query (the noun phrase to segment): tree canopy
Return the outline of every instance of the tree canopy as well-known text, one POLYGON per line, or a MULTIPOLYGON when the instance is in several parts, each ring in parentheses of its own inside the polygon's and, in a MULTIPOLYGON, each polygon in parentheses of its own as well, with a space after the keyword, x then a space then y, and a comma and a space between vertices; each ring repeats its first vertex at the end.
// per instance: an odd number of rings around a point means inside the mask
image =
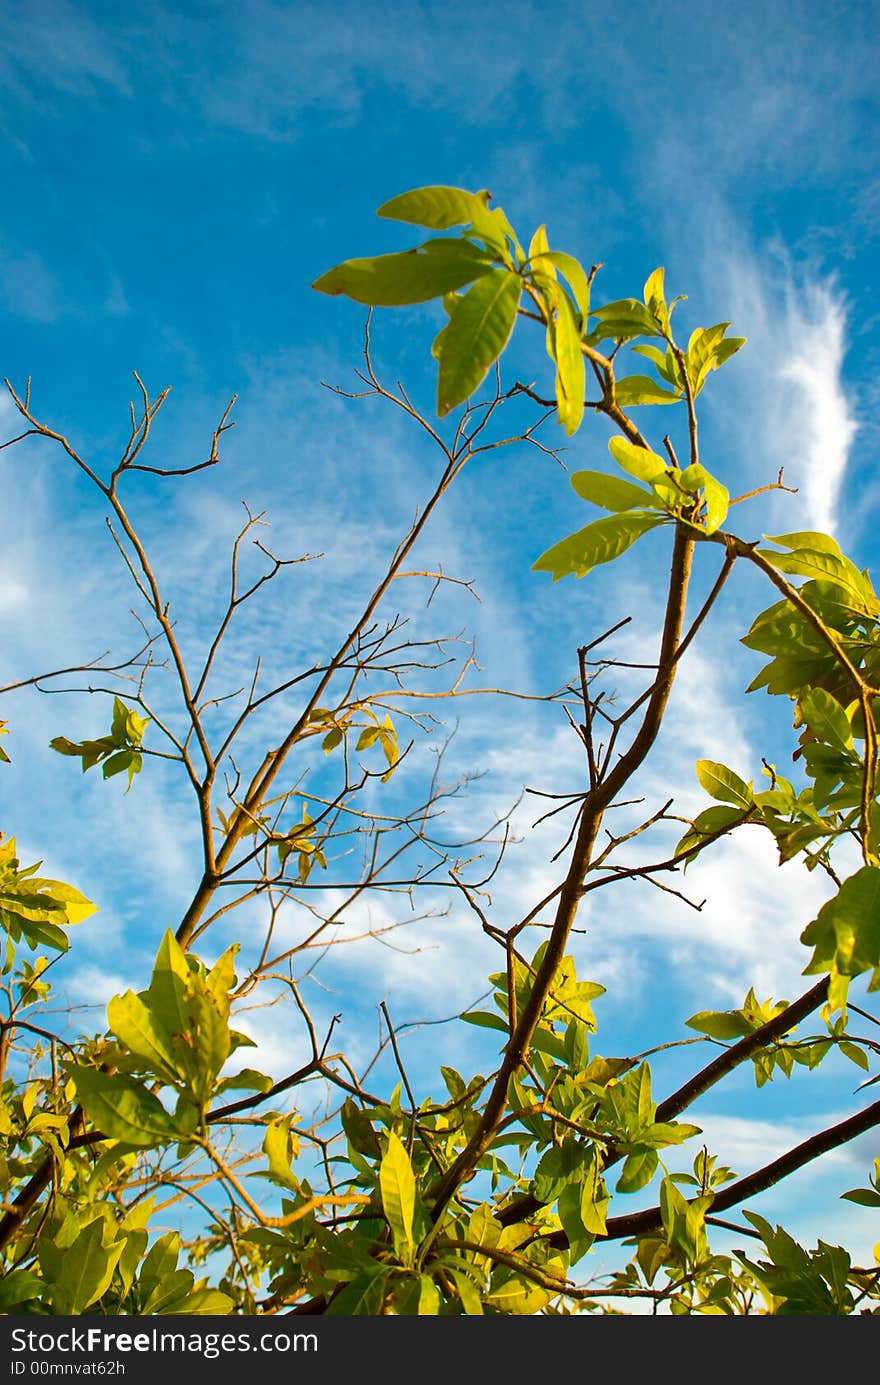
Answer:
MULTIPOLYGON (((155 964, 140 988, 113 997, 97 1034, 58 1022, 57 976, 99 903, 19 859, 11 819, 0 842, 0 920, 5 936, 0 1044, 1 1311, 32 1314, 522 1315, 653 1311, 681 1315, 880 1313, 880 1248, 867 1266, 835 1242, 835 1206, 827 1206, 828 1237, 809 1247, 750 1207, 754 1197, 880 1124, 880 1101, 850 1100, 852 1113, 759 1168, 737 1173, 686 1116, 698 1099, 749 1070, 758 1086, 814 1072, 835 1053, 870 1087, 880 970, 880 807, 876 777, 880 606, 869 575, 824 532, 752 536, 762 493, 784 488, 783 473, 745 495, 700 452, 700 394, 745 344, 724 321, 679 336, 662 266, 651 270, 637 296, 597 302, 602 270, 552 246, 544 225, 523 241, 486 192, 434 185, 394 196, 378 213, 428 235, 415 247, 333 266, 312 287, 368 308, 359 388, 430 439, 438 462, 433 482, 341 642, 265 687, 258 665, 233 693, 217 674, 224 639, 257 608, 263 589, 309 558, 279 558, 258 535, 262 516, 248 512, 232 547, 228 598, 212 636, 191 648, 137 522, 136 474, 156 491, 218 464, 233 405, 222 412, 203 462, 175 469, 150 460, 151 428, 168 395, 139 390, 124 451, 108 469, 41 417, 31 388, 6 383, 22 424, 14 444, 49 440, 92 486, 136 595, 144 642, 132 658, 28 675, 3 690, 55 686, 88 669, 88 697, 105 708, 94 739, 52 738, 60 794, 72 760, 135 793, 158 760, 169 761, 190 795, 201 847, 198 888, 173 927, 153 921, 155 964), (452 705, 474 663, 465 656, 449 677, 444 639, 411 630, 395 608, 399 581, 453 582, 445 571, 411 571, 414 550, 469 462, 513 447, 553 453, 552 430, 567 438, 600 418, 610 430, 608 468, 570 474, 586 523, 537 556, 522 554, 535 583, 586 578, 655 532, 668 550, 665 601, 643 687, 624 707, 610 697, 613 639, 629 613, 616 609, 571 656, 571 680, 547 696, 569 728, 579 789, 559 794, 555 887, 502 918, 485 886, 508 866, 503 822, 476 824, 470 841, 450 843, 436 826, 443 781, 411 797, 399 774, 431 715, 452 705), (790 921, 804 948, 804 992, 791 1001, 748 993, 736 1009, 701 1011, 663 1037, 697 1057, 677 1089, 657 1092, 649 1053, 609 1057, 593 1007, 605 988, 579 972, 571 942, 584 901, 642 880, 679 893, 688 865, 740 831, 769 833, 779 858, 825 877, 828 898, 814 917, 790 921), (432 1091, 415 1091, 388 1005, 379 1006, 397 1081, 375 1091, 369 1061, 337 1047, 337 1022, 320 1030, 303 994, 302 978, 355 901, 394 894, 415 914, 421 894, 440 883, 498 950, 485 1004, 459 1016, 494 1047, 484 1074, 438 1062, 432 1091), (692 819, 657 801, 626 831, 610 825, 663 734, 676 676, 690 649, 707 642, 720 592, 744 570, 760 576, 771 603, 743 627, 742 644, 763 661, 748 689, 781 699, 792 710, 795 771, 787 778, 766 758, 749 781, 719 760, 697 761, 705 805, 692 819), (373 310, 436 303, 445 318, 430 347, 437 368, 436 418, 419 412, 403 384, 385 384, 372 355, 373 310), (270 996, 307 1042, 308 1060, 279 1078, 249 1065, 237 1014, 270 996), (504 355, 515 333, 535 345, 535 381, 548 369, 547 387, 504 378, 504 355), (598 1279, 590 1270, 592 1251, 619 1244, 620 1268, 598 1279), (700 606, 688 600, 696 564, 711 574, 700 606), (174 684, 174 706, 152 694, 159 670, 174 684), (731 517, 742 502, 755 501, 744 537, 731 517), (736 1249, 713 1250, 713 1239, 732 1230, 736 1249), (180 1230, 157 1230, 186 1208, 180 1230)), ((880 1206, 880 1158, 844 1197, 868 1210, 880 1206)))

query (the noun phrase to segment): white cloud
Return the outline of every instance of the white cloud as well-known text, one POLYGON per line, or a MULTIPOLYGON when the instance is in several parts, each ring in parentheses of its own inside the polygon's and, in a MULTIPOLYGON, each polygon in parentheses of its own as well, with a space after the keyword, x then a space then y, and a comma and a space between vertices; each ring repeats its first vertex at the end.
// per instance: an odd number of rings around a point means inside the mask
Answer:
POLYGON ((85 1030, 101 1031, 105 1026, 104 1010, 112 997, 122 994, 130 988, 140 988, 143 979, 124 975, 121 971, 111 970, 104 966, 79 963, 68 982, 62 988, 66 998, 72 1006, 87 1007, 93 1014, 93 1021, 84 1025, 85 1030))
POLYGON ((848 304, 834 277, 822 273, 811 263, 797 263, 783 246, 750 247, 726 209, 718 208, 711 221, 716 233, 707 238, 704 278, 709 302, 732 323, 731 334, 747 336, 747 344, 731 366, 725 367, 723 389, 711 381, 706 390, 712 438, 724 438, 724 452, 737 462, 738 474, 732 484, 742 491, 774 481, 780 468, 784 468, 784 484, 798 488, 796 495, 765 496, 732 512, 728 528, 740 529, 758 514, 765 533, 775 521, 788 531, 802 527, 836 532, 852 518, 839 510, 843 482, 858 426, 842 375, 847 348, 848 304))
POLYGON ((794 388, 785 393, 793 400, 788 417, 795 421, 793 428, 785 428, 804 475, 804 501, 809 527, 834 533, 837 528, 837 503, 849 455, 857 429, 841 378, 845 347, 846 311, 842 298, 831 283, 812 284, 802 295, 790 290, 788 311, 789 351, 780 368, 780 380, 794 388))

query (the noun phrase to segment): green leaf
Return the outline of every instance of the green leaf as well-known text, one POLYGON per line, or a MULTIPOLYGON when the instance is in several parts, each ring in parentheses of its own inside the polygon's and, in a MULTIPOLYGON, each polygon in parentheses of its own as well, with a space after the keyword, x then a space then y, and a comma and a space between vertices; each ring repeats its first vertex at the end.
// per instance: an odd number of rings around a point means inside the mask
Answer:
MULTIPOLYGON (((53 924, 27 920, 20 917, 12 921, 29 946, 35 950, 46 947, 51 948, 61 953, 67 952, 70 942, 62 929, 53 924)), ((9 930, 11 935, 8 941, 12 943, 12 930, 10 926, 10 916, 0 907, 0 925, 9 930)))
POLYGON ((606 1220, 609 1198, 602 1176, 595 1147, 590 1147, 587 1153, 587 1158, 581 1190, 580 1216, 586 1231, 593 1236, 603 1236, 606 1231, 606 1220))
POLYGON ((228 1021, 215 998, 197 983, 187 1002, 188 1026, 177 1045, 177 1051, 186 1055, 190 1091, 198 1106, 205 1106, 211 1097, 217 1075, 229 1056, 231 1047, 228 1021))
POLYGON ((105 1073, 95 1069, 71 1065, 68 1072, 75 1082, 78 1098, 94 1124, 112 1138, 133 1146, 147 1148, 178 1139, 184 1133, 155 1096, 141 1084, 128 1076, 105 1073))
POLYGON ((219 1290, 207 1287, 196 1289, 186 1296, 174 1310, 174 1314, 185 1315, 201 1315, 205 1316, 226 1315, 230 1314, 235 1307, 234 1301, 231 1297, 219 1290))
POLYGON ((360 1274, 331 1299, 326 1311, 328 1315, 353 1316, 376 1316, 380 1313, 386 1290, 389 1274, 387 1267, 383 1265, 374 1265, 371 1269, 360 1274))
POLYGON ((746 810, 753 805, 753 792, 751 786, 722 764, 706 760, 699 760, 696 764, 697 776, 702 787, 713 798, 746 810))
POLYGON ((129 991, 123 995, 112 997, 107 1008, 108 1025, 119 1041, 161 1078, 172 1083, 178 1083, 183 1075, 173 1048, 171 1035, 147 1004, 144 997, 129 991))
POLYGON ((631 375, 617 380, 615 384, 615 400, 623 408, 642 405, 671 404, 681 402, 682 395, 672 390, 665 389, 650 377, 642 375, 631 375))
POLYGON ((67 950, 68 940, 61 927, 75 925, 95 912, 96 906, 77 890, 64 883, 35 875, 40 863, 21 869, 16 853, 15 838, 5 841, 0 840, 0 924, 15 942, 23 935, 29 946, 36 949, 44 945, 62 952, 67 950))
POLYGON ((865 1071, 869 1071, 869 1060, 864 1050, 856 1044, 843 1040, 839 1045, 840 1052, 861 1069, 865 1071))
POLYGON ((0 1280, 0 1313, 7 1314, 14 1311, 21 1305, 30 1301, 43 1299, 46 1288, 46 1282, 30 1270, 16 1268, 7 1271, 0 1280))
POLYGON ((153 1290, 169 1278, 174 1273, 178 1259, 180 1239, 178 1232, 169 1231, 156 1239, 144 1259, 138 1279, 138 1284, 144 1296, 149 1296, 153 1290))
POLYGON ((150 723, 150 717, 142 717, 129 708, 126 715, 124 731, 127 741, 132 745, 140 745, 145 730, 150 723))
MULTIPOLYGON (((535 231, 530 242, 527 259, 531 263, 538 256, 547 255, 549 251, 549 244, 546 231, 546 226, 542 224, 535 231)), ((542 272, 546 272, 551 279, 556 280, 557 274, 551 261, 545 266, 540 266, 542 272)))
POLYGON ((482 1301, 478 1290, 467 1274, 458 1270, 450 1270, 450 1276, 453 1281, 460 1301, 466 1316, 483 1316, 483 1311, 482 1301))
POLYGON ((142 1262, 149 1238, 147 1230, 143 1228, 131 1228, 127 1226, 125 1243, 117 1267, 123 1287, 123 1291, 127 1295, 134 1281, 138 1268, 142 1262))
POLYGON ((127 740, 126 725, 128 714, 128 709, 118 696, 114 696, 111 724, 111 737, 116 745, 125 745, 127 740))
POLYGON ((165 1031, 173 1035, 182 1035, 187 1032, 189 1025, 186 1003, 186 987, 191 972, 184 953, 171 930, 166 930, 158 951, 149 989, 145 994, 145 999, 156 1019, 165 1031))
POLYGON ((568 1139, 559 1145, 552 1145, 544 1152, 535 1170, 532 1186, 533 1194, 537 1201, 543 1204, 549 1204, 555 1201, 565 1187, 573 1181, 581 1181, 576 1175, 582 1172, 583 1158, 581 1149, 573 1140, 568 1139))
POLYGON ((616 1185, 616 1192, 631 1193, 638 1191, 650 1182, 659 1165, 659 1157, 655 1149, 638 1146, 627 1156, 616 1185))
POLYGON ((723 339, 730 323, 721 323, 705 329, 697 329, 692 333, 686 354, 688 373, 695 396, 699 394, 709 372, 718 368, 745 344, 745 338, 737 338, 723 339))
POLYGON ((514 326, 523 282, 517 273, 501 269, 494 269, 485 274, 460 300, 443 334, 442 348, 439 357, 438 388, 438 415, 443 417, 473 394, 506 346, 514 326))
POLYGON ((756 551, 781 572, 822 580, 826 579, 836 583, 863 605, 870 594, 868 581, 848 558, 837 555, 826 547, 819 549, 799 548, 792 552, 785 554, 763 549, 756 551))
POLYGON ((380 217, 396 220, 437 230, 445 230, 459 225, 470 224, 483 217, 488 210, 490 195, 486 189, 475 193, 453 186, 436 185, 418 188, 398 195, 382 204, 375 213, 380 217))
POLYGON ((507 251, 507 237, 519 248, 514 232, 501 208, 490 209, 490 193, 484 189, 475 193, 453 186, 434 185, 416 189, 398 195, 383 204, 377 211, 378 216, 438 230, 446 230, 456 226, 470 225, 478 236, 501 251, 507 251))
POLYGON ((419 1278, 419 1292, 417 1310, 418 1316, 435 1316, 440 1314, 440 1296, 437 1288, 430 1276, 422 1274, 419 1278))
POLYGON ((656 320, 663 331, 668 333, 669 327, 669 310, 666 304, 664 285, 665 271, 663 267, 658 267, 651 273, 644 286, 643 295, 645 304, 651 314, 656 320))
POLYGON ((103 1243, 104 1235, 104 1221, 100 1218, 86 1225, 60 1259, 60 1274, 51 1287, 54 1312, 63 1315, 78 1315, 103 1295, 109 1285, 125 1243, 122 1238, 106 1247, 103 1243))
POLYGON ((205 985, 208 992, 215 997, 219 1007, 228 1015, 229 1003, 229 993, 236 984, 235 960, 240 950, 240 944, 235 943, 227 947, 211 968, 205 979, 205 985))
POLYGON ((105 780, 117 774, 127 771, 128 781, 126 792, 130 789, 135 775, 141 771, 143 762, 141 754, 132 750, 121 750, 104 761, 102 773, 105 780))
POLYGON ((841 1195, 842 1198, 857 1204, 875 1208, 880 1207, 880 1193, 871 1189, 863 1188, 848 1191, 841 1195))
POLYGON ((184 1268, 174 1270, 156 1284, 144 1302, 141 1310, 143 1315, 166 1315, 180 1313, 193 1288, 194 1278, 192 1272, 184 1268))
POLYGON ((560 291, 557 296, 557 312, 548 327, 547 337, 548 351, 557 366, 556 385, 558 420, 570 437, 577 431, 583 418, 585 387, 585 364, 581 349, 580 334, 567 295, 560 291))
POLYGON ((880 867, 864 866, 842 882, 837 894, 823 905, 818 914, 801 935, 801 941, 815 950, 805 974, 831 972, 832 976, 853 977, 880 967, 880 867))
MULTIPOLYGON (((716 834, 723 834, 726 830, 743 823, 742 809, 719 805, 702 811, 694 820, 692 826, 681 838, 674 849, 676 857, 691 849, 706 844, 709 838, 714 838, 716 834)), ((686 870, 693 855, 685 863, 686 870)))
POLYGON ((538 259, 534 258, 535 252, 530 248, 530 255, 533 259, 533 268, 546 271, 546 265, 562 272, 571 288, 580 318, 577 326, 579 335, 585 328, 589 314, 590 290, 588 277, 578 260, 564 252, 543 250, 538 259))
POLYGON ((606 473, 590 471, 580 471, 572 474, 570 481, 573 488, 581 498, 610 511, 621 512, 641 507, 661 508, 654 493, 621 478, 606 473))
POLYGON ((557 1213, 568 1241, 571 1265, 576 1264, 590 1249, 594 1242, 594 1236, 585 1228, 581 1214, 581 1206, 583 1198, 583 1187, 576 1183, 569 1183, 561 1190, 557 1202, 557 1213))
POLYGON ((751 1032, 754 1028, 742 1014, 737 1012, 720 1012, 704 1011, 696 1014, 686 1021, 687 1026, 718 1040, 723 1040, 739 1038, 751 1032))
POLYGON ((272 1077, 250 1068, 244 1068, 237 1073, 224 1078, 218 1083, 215 1089, 215 1097, 224 1092, 238 1090, 253 1090, 265 1093, 271 1090, 274 1084, 272 1077))
POLYGON ((646 532, 664 522, 662 515, 628 512, 620 515, 612 515, 594 522, 551 547, 532 566, 532 570, 551 572, 554 582, 570 574, 581 578, 598 565, 614 560, 646 532))
POLYGON ((668 469, 667 465, 660 456, 649 449, 637 445, 622 437, 613 437, 608 444, 609 450, 620 467, 638 480, 653 483, 665 477, 668 469))
POLYGON ((494 1029, 507 1033, 509 1024, 499 1015, 492 1012, 468 1011, 462 1013, 459 1017, 464 1021, 479 1027, 494 1029))
POLYGON ((65 756, 78 757, 82 754, 82 748, 80 744, 75 743, 64 737, 59 736, 51 739, 49 743, 50 747, 60 754, 65 756))
POLYGON ((680 367, 671 347, 667 348, 665 352, 657 347, 647 344, 638 344, 631 347, 632 353, 641 355, 652 362, 663 380, 679 395, 683 392, 683 379, 680 367))
POLYGON ((299 1188, 299 1181, 292 1172, 292 1161, 299 1152, 299 1140, 297 1135, 291 1131, 291 1126, 296 1117, 292 1114, 273 1120, 267 1125, 263 1143, 263 1149, 267 1156, 270 1177, 281 1185, 293 1189, 299 1188))
POLYGON ((352 1098, 348 1097, 342 1106, 340 1112, 341 1124, 349 1142, 354 1150, 373 1161, 380 1153, 379 1142, 368 1114, 356 1105, 352 1098))
POLYGON ((851 726, 846 713, 838 701, 827 692, 819 688, 812 688, 798 700, 798 706, 802 716, 810 730, 816 737, 830 746, 842 751, 852 750, 853 740, 851 726))
POLYGON ((454 254, 446 255, 412 250, 374 257, 348 260, 328 271, 311 284, 313 289, 329 295, 343 295, 368 306, 402 306, 428 301, 460 288, 492 270, 488 263, 454 254))
POLYGON ((679 485, 689 492, 696 493, 702 490, 706 509, 705 522, 706 533, 714 533, 720 526, 727 514, 729 505, 729 491, 699 463, 694 463, 683 470, 677 478, 679 485))
POLYGON ((837 542, 830 536, 820 531, 798 531, 775 536, 771 535, 763 535, 766 540, 793 550, 804 549, 828 553, 838 557, 843 557, 842 552, 837 542))
POLYGON ((37 887, 60 905, 63 911, 65 926, 73 926, 94 914, 98 907, 84 896, 80 891, 66 883, 52 880, 34 878, 29 882, 33 887, 37 887))
POLYGON ((395 1239, 412 1246, 412 1231, 415 1202, 415 1180, 410 1160, 403 1145, 395 1133, 391 1131, 388 1136, 387 1146, 380 1165, 379 1183, 384 1213, 395 1239))
POLYGON ((601 308, 591 310, 591 315, 599 319, 598 324, 591 332, 589 338, 590 342, 598 342, 606 339, 625 340, 640 336, 658 336, 663 335, 649 310, 641 303, 634 299, 626 299, 613 302, 601 308))

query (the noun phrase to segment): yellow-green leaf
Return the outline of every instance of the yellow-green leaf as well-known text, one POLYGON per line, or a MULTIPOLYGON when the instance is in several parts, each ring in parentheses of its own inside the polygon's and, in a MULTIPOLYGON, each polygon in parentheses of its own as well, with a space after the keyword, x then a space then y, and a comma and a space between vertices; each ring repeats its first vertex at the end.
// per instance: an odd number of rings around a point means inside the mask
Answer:
POLYGON ((578 260, 564 252, 544 250, 541 254, 540 262, 534 262, 534 268, 554 274, 557 269, 562 272, 569 284, 577 306, 580 319, 578 325, 579 333, 585 328, 589 314, 590 290, 588 277, 578 260))
POLYGON ((666 475, 668 467, 661 457, 649 449, 632 443, 627 439, 620 437, 613 437, 608 444, 609 450, 620 467, 637 479, 651 483, 666 475))
POLYGON ((95 1125, 112 1138, 133 1146, 147 1148, 173 1140, 190 1131, 182 1131, 157 1098, 140 1083, 125 1075, 104 1073, 98 1070, 73 1065, 69 1070, 76 1086, 78 1099, 95 1125))
POLYGON ((627 512, 608 516, 580 530, 550 548, 532 565, 533 570, 551 572, 554 582, 570 574, 581 578, 597 566, 615 559, 647 531, 663 523, 664 516, 640 512, 627 512))
POLYGON ((583 418, 585 386, 585 365, 581 347, 579 330, 567 295, 561 289, 557 294, 557 311, 548 328, 547 336, 548 350, 557 367, 556 384, 558 420, 570 437, 576 432, 583 418))
POLYGON ((572 487, 581 498, 612 512, 622 512, 637 508, 660 508, 660 503, 654 493, 621 478, 604 473, 589 471, 574 472, 570 479, 572 487))
POLYGON ((439 415, 443 417, 473 394, 508 343, 514 326, 521 292, 521 279, 517 273, 495 268, 479 279, 459 301, 449 322, 443 330, 439 361, 437 406, 439 415))
POLYGON ((682 395, 676 391, 665 389, 650 377, 643 375, 631 375, 617 380, 615 384, 615 397, 618 404, 625 408, 634 406, 659 404, 664 405, 680 402, 682 395))
POLYGON ((384 1213, 395 1238, 412 1247, 412 1231, 415 1202, 415 1180, 410 1160, 403 1145, 395 1133, 390 1131, 387 1146, 380 1165, 379 1184, 384 1213))
POLYGON ((471 226, 475 234, 502 253, 507 252, 507 237, 511 239, 521 253, 516 237, 510 224, 501 208, 489 208, 490 193, 484 189, 474 193, 454 186, 434 185, 411 190, 396 196, 383 204, 377 211, 378 216, 438 230, 450 229, 455 226, 471 226))
POLYGON ((731 770, 719 763, 701 759, 696 765, 697 776, 701 785, 710 796, 717 800, 735 805, 740 808, 749 808, 754 800, 752 788, 731 770))
POLYGON ((105 1293, 108 1287, 125 1244, 124 1238, 113 1242, 108 1246, 103 1245, 104 1221, 100 1218, 85 1226, 59 1261, 60 1274, 52 1286, 52 1301, 55 1312, 62 1315, 79 1315, 105 1293))
POLYGON ((343 295, 367 306, 402 306, 429 301, 467 284, 490 271, 489 262, 453 253, 446 255, 413 250, 374 257, 348 260, 328 271, 313 282, 312 288, 327 295, 343 295))
POLYGON ((183 1074, 174 1051, 171 1035, 141 997, 128 990, 124 995, 112 997, 107 1008, 107 1021, 112 1032, 131 1053, 140 1058, 159 1076, 173 1083, 179 1081, 183 1074))

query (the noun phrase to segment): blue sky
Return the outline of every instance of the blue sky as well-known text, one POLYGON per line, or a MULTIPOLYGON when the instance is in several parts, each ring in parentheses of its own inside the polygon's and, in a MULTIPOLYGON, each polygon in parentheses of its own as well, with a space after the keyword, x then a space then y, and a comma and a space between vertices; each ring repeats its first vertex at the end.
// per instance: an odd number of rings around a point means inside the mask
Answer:
MULTIPOLYGON (((876 429, 877 9, 874 4, 706 4, 554 5, 184 3, 146 6, 9 0, 0 10, 0 121, 4 194, 0 230, 1 372, 19 386, 32 375, 34 410, 104 467, 124 438, 134 369, 154 392, 173 386, 151 444, 160 466, 200 460, 230 394, 240 395, 223 467, 163 492, 137 484, 132 502, 193 650, 205 639, 244 500, 269 516, 277 552, 325 552, 267 603, 231 655, 231 676, 261 651, 277 670, 321 653, 408 522, 433 464, 428 448, 385 409, 341 402, 320 383, 352 384, 364 317, 358 306, 314 294, 309 284, 338 260, 412 244, 408 230, 373 216, 387 197, 425 183, 489 189, 524 237, 544 221, 553 245, 604 266, 596 291, 607 300, 636 292, 661 263, 686 328, 729 318, 750 344, 704 392, 703 459, 736 493, 773 480, 780 465, 798 492, 734 514, 741 534, 830 527, 861 565, 876 564, 876 429)), ((140 983, 164 927, 175 923, 195 880, 193 813, 179 785, 152 763, 128 796, 47 751, 50 735, 100 735, 106 716, 93 699, 8 696, 13 764, 3 772, 3 821, 27 857, 81 886, 102 908, 76 939, 65 992, 78 1005, 140 983)), ((524 449, 475 467, 438 517, 422 554, 476 584, 482 603, 457 590, 418 616, 434 633, 470 629, 488 685, 546 693, 572 675, 575 647, 623 613, 635 618, 615 650, 620 658, 649 658, 664 554, 652 539, 595 580, 555 584, 528 569, 547 545, 586 521, 584 509, 550 459, 524 449)), ((632 1051, 663 1040, 696 1009, 739 1003, 752 982, 762 996, 799 994, 806 955, 796 939, 823 897, 821 881, 776 864, 767 843, 743 835, 692 873, 703 914, 652 891, 589 917, 578 960, 609 992, 599 1006, 600 1051, 632 1051)), ((0 554, 5 682, 138 641, 126 582, 94 496, 55 451, 38 444, 0 452, 6 531, 0 554)), ((757 667, 735 641, 770 597, 743 580, 723 596, 707 638, 683 671, 666 735, 638 788, 655 807, 674 789, 681 812, 700 805, 691 765, 703 754, 757 778, 761 754, 788 754, 787 710, 740 694, 757 667)), ((461 909, 407 929, 405 949, 355 945, 327 960, 317 1012, 344 1011, 354 1052, 370 1052, 382 998, 399 1021, 441 1018, 474 1001, 497 960, 461 909)), ((476 697, 455 706, 451 766, 485 770, 457 819, 485 822, 513 802, 524 784, 551 789, 577 782, 576 747, 561 717, 533 704, 476 697)), ((852 1107, 856 1069, 830 1066, 812 1079, 755 1093, 746 1075, 698 1114, 740 1174, 852 1107)), ((430 411, 435 309, 377 315, 376 363, 430 411)), ((533 802, 517 809, 518 844, 495 891, 495 910, 510 919, 552 879, 553 832, 532 832, 533 802)), ((447 1028, 411 1032, 412 1069, 426 1081, 442 1034, 446 1062, 489 1064, 474 1032, 447 1028)), ((815 1193, 801 1177, 761 1205, 809 1237, 817 1232, 815 1193)), ((861 1182, 876 1150, 863 1140, 833 1160, 821 1186, 838 1192, 861 1182)), ((606 428, 590 417, 564 454, 568 466, 604 467, 606 428)), ((257 1012, 250 1022, 275 1070, 290 1064, 288 1038, 257 1012)), ((550 388, 541 342, 522 332, 512 364, 550 388)), ((877 1237, 860 1210, 841 1203, 840 1230, 868 1248, 877 1237)), ((674 1056, 657 1067, 659 1089, 681 1071, 674 1056)), ((423 760, 401 782, 415 792, 423 760)))

